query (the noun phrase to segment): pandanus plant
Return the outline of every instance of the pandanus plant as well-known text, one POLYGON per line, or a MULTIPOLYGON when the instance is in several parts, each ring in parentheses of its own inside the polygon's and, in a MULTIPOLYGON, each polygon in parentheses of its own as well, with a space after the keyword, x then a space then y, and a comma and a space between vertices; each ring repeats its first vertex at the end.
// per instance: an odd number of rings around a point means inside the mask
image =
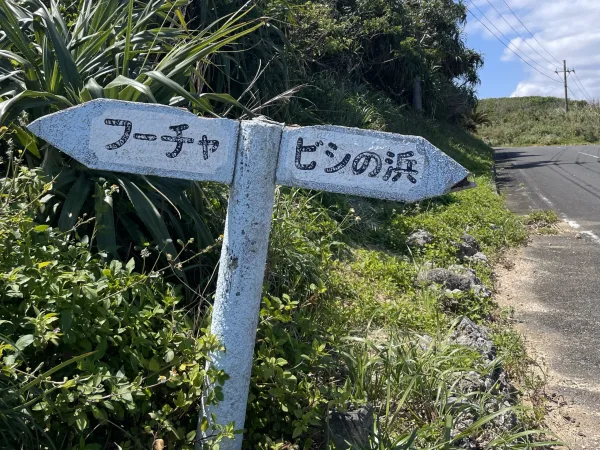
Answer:
MULTIPOLYGON (((145 245, 156 249, 171 260, 182 252, 179 242, 188 250, 209 247, 220 232, 221 217, 223 190, 210 185, 89 170, 36 138, 24 128, 27 123, 47 114, 98 98, 155 103, 185 107, 196 114, 215 117, 227 114, 241 117, 252 113, 229 94, 212 92, 207 74, 227 76, 215 69, 215 57, 241 50, 233 46, 243 37, 254 32, 265 23, 263 19, 247 19, 248 7, 197 30, 188 29, 183 9, 188 4, 186 0, 104 1, 84 0, 67 6, 52 0, 48 6, 40 0, 0 0, 0 123, 28 165, 41 165, 54 183, 43 212, 43 220, 65 231, 73 231, 88 235, 100 251, 110 256, 130 257, 132 248, 145 245), (184 245, 193 237, 195 245, 184 245)), ((200 264, 201 272, 212 270, 211 264, 200 264)))

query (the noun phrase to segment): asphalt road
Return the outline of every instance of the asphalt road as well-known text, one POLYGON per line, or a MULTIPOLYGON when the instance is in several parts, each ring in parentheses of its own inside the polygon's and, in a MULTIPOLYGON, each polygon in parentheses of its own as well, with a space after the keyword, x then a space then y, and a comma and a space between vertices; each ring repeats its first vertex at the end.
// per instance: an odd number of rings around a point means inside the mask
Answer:
POLYGON ((563 220, 565 232, 555 236, 538 236, 522 251, 512 275, 507 280, 514 293, 516 309, 515 318, 522 323, 519 327, 544 357, 552 376, 551 389, 573 402, 574 410, 581 427, 574 431, 570 425, 564 429, 572 449, 600 448, 600 237, 600 146, 571 146, 498 149, 496 153, 497 167, 497 181, 501 192, 506 195, 509 208, 518 213, 526 214, 535 209, 554 209, 563 220))
POLYGON ((554 209, 566 220, 575 221, 582 229, 600 236, 600 146, 560 146, 558 147, 542 147, 497 149, 496 156, 498 167, 498 181, 508 195, 509 205, 518 212, 525 213, 532 209, 554 209))

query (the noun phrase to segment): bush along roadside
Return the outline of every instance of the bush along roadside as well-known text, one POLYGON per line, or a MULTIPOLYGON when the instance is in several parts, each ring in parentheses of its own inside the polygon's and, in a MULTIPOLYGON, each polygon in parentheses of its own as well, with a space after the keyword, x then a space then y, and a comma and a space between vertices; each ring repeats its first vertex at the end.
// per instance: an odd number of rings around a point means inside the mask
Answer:
POLYGON ((478 188, 411 205, 280 189, 274 219, 263 306, 261 312, 247 420, 245 448, 354 448, 358 449, 481 448, 540 448, 552 441, 539 427, 543 410, 523 407, 533 380, 528 379, 528 361, 519 337, 509 329, 491 295, 494 262, 504 248, 525 243, 528 231, 521 220, 507 211, 491 180, 492 149, 460 128, 427 121, 404 111, 380 94, 356 86, 332 85, 328 79, 319 79, 307 96, 312 103, 313 120, 338 123, 423 136, 474 172, 478 188))
MULTIPOLYGON (((245 448, 286 448, 293 444, 306 448, 351 448, 342 442, 349 438, 354 448, 518 448, 543 444, 545 434, 538 430, 539 412, 522 407, 520 389, 527 363, 526 357, 517 362, 515 355, 523 350, 521 345, 499 320, 500 314, 491 296, 494 257, 502 248, 524 242, 528 235, 521 221, 504 209, 503 202, 488 180, 481 178, 477 189, 419 205, 403 206, 367 200, 314 197, 320 204, 302 208, 288 209, 284 220, 276 216, 270 261, 278 261, 278 267, 295 267, 304 262, 295 279, 308 289, 295 296, 272 280, 267 286, 271 293, 263 301, 247 421, 248 434, 245 448), (306 246, 298 245, 297 239, 312 228, 330 232, 306 246), (315 271, 314 259, 322 261, 321 268, 315 271), (324 214, 322 204, 330 204, 328 214, 324 214), (510 360, 505 371, 504 359, 510 360)), ((307 201, 307 197, 292 191, 295 201, 307 201)))
MULTIPOLYGON (((227 376, 212 369, 205 370, 207 354, 218 347, 218 342, 204 331, 204 317, 195 317, 181 301, 180 287, 164 281, 164 274, 172 269, 154 267, 141 274, 133 259, 125 264, 115 260, 109 263, 100 255, 90 252, 88 237, 71 238, 75 228, 66 233, 37 222, 38 211, 52 194, 52 183, 44 180, 37 171, 19 167, 15 175, 1 180, 0 227, 0 378, 0 433, 3 437, 1 448, 46 449, 151 448, 154 438, 159 437, 177 448, 193 448, 199 399, 206 383, 223 383, 227 376)), ((217 401, 220 394, 218 387, 207 401, 217 401)), ((222 430, 224 436, 232 430, 222 430)))
MULTIPOLYGON (((476 189, 410 205, 283 189, 278 190, 257 340, 245 435, 245 448, 348 448, 342 440, 351 439, 355 448, 519 448, 541 444, 543 433, 536 431, 539 413, 522 407, 519 392, 511 386, 525 371, 518 341, 494 321, 498 312, 488 290, 492 284, 494 255, 504 247, 525 241, 527 234, 522 222, 505 210, 488 177, 478 176, 476 189)), ((2 408, 0 426, 5 434, 13 431, 15 442, 31 441, 31 448, 98 449, 115 444, 122 448, 149 448, 158 440, 172 448, 192 448, 205 375, 211 382, 226 382, 226 374, 203 370, 208 353, 218 345, 206 332, 208 317, 204 302, 186 303, 180 294, 181 282, 173 285, 173 265, 144 264, 150 253, 161 250, 150 244, 134 248, 143 264, 108 262, 103 255, 90 252, 89 238, 76 232, 82 216, 68 233, 54 229, 41 222, 39 212, 53 192, 51 180, 41 178, 36 172, 18 166, 16 174, 3 180, 0 334, 5 337, 2 360, 3 401, 11 407, 2 408)), ((486 147, 472 147, 470 135, 451 128, 453 140, 441 141, 443 132, 430 123, 420 131, 437 130, 431 137, 468 161, 469 151, 474 153, 475 166, 486 172, 486 147)), ((204 256, 219 249, 214 246, 181 265, 202 263, 204 256)), ((205 445, 214 446, 234 429, 229 427, 205 445)), ((210 401, 219 401, 219 390, 210 401)))

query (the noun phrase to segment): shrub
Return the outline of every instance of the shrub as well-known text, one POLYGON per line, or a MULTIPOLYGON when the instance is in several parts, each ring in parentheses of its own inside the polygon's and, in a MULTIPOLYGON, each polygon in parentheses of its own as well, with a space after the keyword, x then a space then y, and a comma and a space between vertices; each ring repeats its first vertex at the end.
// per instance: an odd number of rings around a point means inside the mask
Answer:
MULTIPOLYGON (((26 427, 11 438, 15 449, 26 441, 26 429, 44 429, 47 439, 61 449, 100 449, 113 442, 124 448, 150 448, 155 438, 161 438, 172 448, 192 448, 200 399, 206 382, 224 381, 224 375, 213 370, 204 371, 208 352, 217 348, 215 340, 203 331, 204 321, 180 306, 180 288, 164 282, 163 275, 170 267, 139 273, 132 258, 126 265, 115 260, 111 262, 91 252, 88 238, 72 239, 70 235, 35 221, 37 213, 51 195, 52 183, 45 182, 38 172, 20 167, 16 177, 1 179, 2 202, 0 206, 0 333, 13 342, 0 345, 2 399, 11 401, 26 427), (21 388, 52 367, 61 368, 27 390, 21 388), (61 365, 80 355, 85 356, 75 364, 61 365)), ((9 436, 15 422, 0 420, 0 435, 9 436)), ((213 402, 220 393, 218 388, 209 400, 213 402)), ((42 439, 40 448, 52 448, 42 439)))
MULTIPOLYGON (((182 15, 186 1, 151 0, 147 2, 108 0, 100 2, 85 0, 66 6, 60 2, 26 1, 0 0, 0 127, 9 126, 10 138, 16 150, 24 150, 29 167, 41 166, 46 174, 56 178, 55 193, 44 205, 48 224, 67 232, 85 213, 90 218, 78 227, 98 250, 128 261, 131 246, 151 242, 173 255, 179 253, 173 243, 178 239, 186 241, 193 236, 196 242, 186 248, 183 257, 189 257, 199 249, 212 244, 221 231, 223 192, 218 187, 181 180, 172 180, 91 170, 63 155, 28 132, 24 125, 45 115, 98 98, 153 103, 184 107, 195 113, 213 117, 230 113, 240 115, 247 111, 229 94, 215 92, 208 84, 214 82, 226 87, 230 82, 220 70, 214 78, 209 77, 213 59, 239 39, 261 27, 262 21, 246 20, 244 10, 222 18, 199 30, 188 29, 182 15)), ((192 271, 178 274, 180 278, 197 283, 210 276, 212 268, 201 264, 192 271)), ((143 261, 135 254, 138 265, 143 261)))

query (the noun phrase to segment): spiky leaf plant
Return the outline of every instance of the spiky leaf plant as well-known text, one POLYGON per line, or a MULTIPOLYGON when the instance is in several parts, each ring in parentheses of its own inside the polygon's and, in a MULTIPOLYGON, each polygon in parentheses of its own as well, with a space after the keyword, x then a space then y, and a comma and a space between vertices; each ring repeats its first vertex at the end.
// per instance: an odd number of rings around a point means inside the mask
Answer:
MULTIPOLYGON (((67 6, 52 0, 49 7, 40 0, 0 0, 0 126, 9 126, 9 136, 16 151, 24 150, 29 166, 39 165, 54 178, 54 187, 42 213, 46 222, 58 226, 64 231, 74 230, 75 224, 88 220, 87 226, 76 228, 92 237, 99 250, 111 256, 130 257, 136 246, 149 246, 164 255, 177 256, 176 242, 194 237, 199 248, 211 245, 220 232, 223 191, 217 187, 175 180, 157 179, 89 170, 35 138, 24 128, 27 123, 47 114, 97 98, 106 98, 186 107, 196 114, 216 117, 227 111, 232 115, 242 116, 248 111, 229 94, 211 91, 211 80, 205 78, 216 54, 233 50, 236 41, 260 28, 264 21, 246 19, 246 8, 196 31, 188 28, 181 10, 187 4, 186 0, 104 1, 82 0, 67 6), (203 214, 209 208, 213 214, 203 214)), ((220 71, 219 77, 228 76, 220 71)))

